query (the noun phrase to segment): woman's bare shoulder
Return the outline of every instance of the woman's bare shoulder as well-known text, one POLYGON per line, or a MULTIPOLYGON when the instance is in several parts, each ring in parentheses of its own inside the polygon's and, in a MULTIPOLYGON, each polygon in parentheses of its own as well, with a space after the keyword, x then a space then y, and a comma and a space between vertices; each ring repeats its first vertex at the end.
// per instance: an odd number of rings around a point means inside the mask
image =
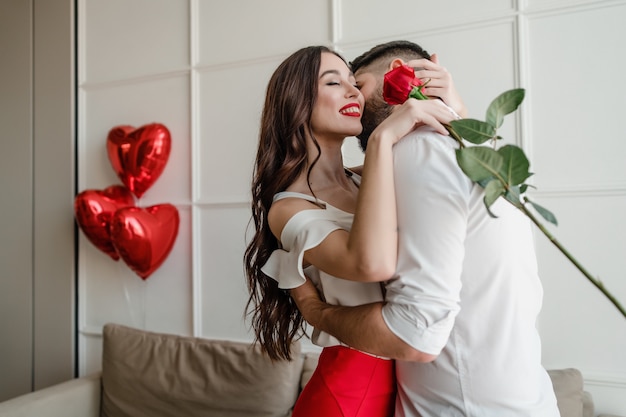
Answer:
POLYGON ((323 208, 311 201, 296 196, 292 197, 286 197, 274 202, 271 207, 268 214, 268 223, 273 233, 279 240, 283 229, 289 220, 296 214, 304 210, 321 209, 323 208))

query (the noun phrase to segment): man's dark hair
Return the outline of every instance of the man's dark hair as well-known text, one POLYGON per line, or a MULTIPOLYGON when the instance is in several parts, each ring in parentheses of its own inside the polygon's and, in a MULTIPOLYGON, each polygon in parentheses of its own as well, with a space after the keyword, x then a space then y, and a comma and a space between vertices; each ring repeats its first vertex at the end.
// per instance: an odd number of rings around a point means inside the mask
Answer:
POLYGON ((410 59, 417 58, 423 58, 430 59, 431 57, 429 53, 416 43, 404 40, 397 40, 378 45, 354 59, 354 60, 350 62, 350 66, 353 73, 356 73, 358 69, 365 67, 383 57, 401 57, 410 59))

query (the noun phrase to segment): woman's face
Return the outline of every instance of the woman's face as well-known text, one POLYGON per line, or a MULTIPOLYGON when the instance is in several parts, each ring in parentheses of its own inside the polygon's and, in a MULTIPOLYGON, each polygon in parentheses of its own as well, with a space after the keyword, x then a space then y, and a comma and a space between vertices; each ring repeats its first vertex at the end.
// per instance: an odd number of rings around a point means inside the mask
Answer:
POLYGON ((330 137, 337 137, 342 139, 348 136, 355 136, 362 131, 361 118, 364 102, 363 96, 357 88, 355 78, 343 60, 332 53, 324 52, 321 56, 321 61, 318 79, 318 92, 317 99, 314 105, 311 118, 311 127, 318 140, 325 136, 330 137))

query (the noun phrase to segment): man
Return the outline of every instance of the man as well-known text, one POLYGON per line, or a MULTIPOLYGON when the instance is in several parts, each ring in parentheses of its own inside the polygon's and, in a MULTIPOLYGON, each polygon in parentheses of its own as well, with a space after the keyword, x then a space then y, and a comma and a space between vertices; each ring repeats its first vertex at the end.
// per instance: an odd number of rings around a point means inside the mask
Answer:
MULTIPOLYGON (((349 346, 378 355, 399 359, 396 366, 398 389, 396 416, 421 417, 456 416, 505 417, 510 416, 555 417, 559 415, 550 378, 541 364, 541 349, 536 323, 542 300, 542 289, 537 272, 531 225, 522 213, 501 199, 491 207, 498 219, 490 218, 483 203, 483 190, 468 179, 458 166, 455 157, 456 144, 452 138, 441 136, 428 127, 421 127, 394 146, 394 169, 397 200, 399 242, 398 264, 395 276, 386 284, 386 302, 354 307, 333 306, 323 303, 309 284, 291 291, 306 320, 318 329, 334 335, 349 346)), ((442 74, 442 68, 419 58, 430 58, 426 52, 413 43, 400 41, 377 46, 351 62, 358 85, 366 100, 361 143, 366 146, 368 133, 392 111, 382 100, 382 85, 384 72, 406 62, 421 67, 415 74, 421 78, 432 78, 425 93, 439 98, 462 113, 464 108, 451 83, 438 83, 436 74, 442 74), (440 85, 449 85, 448 89, 438 90, 440 85)))

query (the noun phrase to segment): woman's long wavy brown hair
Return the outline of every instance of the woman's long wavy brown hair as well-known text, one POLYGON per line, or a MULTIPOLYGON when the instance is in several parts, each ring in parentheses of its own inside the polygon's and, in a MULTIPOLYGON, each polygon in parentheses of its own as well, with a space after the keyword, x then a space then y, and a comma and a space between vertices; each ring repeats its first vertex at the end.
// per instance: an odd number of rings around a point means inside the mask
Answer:
MULTIPOLYGON (((278 288, 277 282, 263 273, 261 269, 275 249, 281 246, 268 227, 267 216, 275 194, 285 190, 307 167, 306 133, 312 136, 310 121, 318 90, 318 77, 322 52, 335 53, 325 46, 312 46, 298 50, 282 62, 272 75, 267 88, 264 106, 261 118, 258 149, 253 175, 252 188, 252 219, 255 229, 254 235, 245 252, 244 260, 249 296, 246 306, 246 315, 251 316, 251 324, 257 341, 272 359, 291 359, 291 344, 304 333, 304 319, 287 291, 278 288)), ((308 176, 313 165, 306 171, 308 176)), ((313 137, 318 150, 318 159, 320 150, 313 137)))

